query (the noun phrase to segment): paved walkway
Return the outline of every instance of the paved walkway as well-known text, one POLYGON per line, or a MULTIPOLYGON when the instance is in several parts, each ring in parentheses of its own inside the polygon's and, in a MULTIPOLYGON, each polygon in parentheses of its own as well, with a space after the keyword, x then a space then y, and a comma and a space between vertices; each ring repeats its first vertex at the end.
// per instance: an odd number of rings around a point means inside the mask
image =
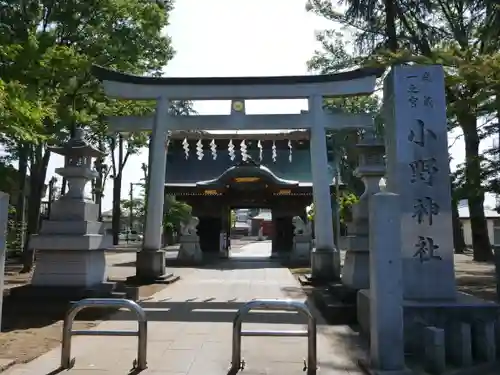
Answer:
POLYGON ((230 258, 270 258, 272 254, 271 241, 262 241, 253 243, 248 245, 238 246, 242 241, 232 240, 231 245, 230 254, 230 258))
MULTIPOLYGON (((297 282, 288 270, 269 260, 256 259, 255 261, 228 260, 202 269, 184 269, 183 278, 142 303, 147 312, 149 320, 148 339, 148 368, 139 374, 147 375, 226 375, 230 364, 232 320, 236 311, 244 303, 255 298, 289 298, 301 300, 305 298, 297 282)), ((73 339, 73 355, 76 359, 75 367, 62 374, 85 375, 128 375, 136 354, 136 337, 80 337, 73 339)), ((306 337, 243 337, 243 356, 247 364, 242 375, 270 374, 277 375, 294 375, 303 374, 303 360, 307 353, 306 337)), ((319 375, 361 374, 351 359, 361 352, 355 333, 343 326, 326 326, 320 318, 318 324, 318 345, 319 375)), ((302 329, 304 320, 297 314, 286 312, 254 312, 248 316, 247 323, 243 324, 244 329, 260 329, 265 328, 275 330, 302 329)), ((16 366, 6 371, 4 375, 44 375, 55 374, 60 361, 60 347, 27 364, 16 366)), ((117 330, 136 329, 136 324, 127 312, 119 312, 110 319, 95 329, 117 330)), ((254 252, 260 254, 265 243, 249 244, 245 252, 248 256, 254 252)))

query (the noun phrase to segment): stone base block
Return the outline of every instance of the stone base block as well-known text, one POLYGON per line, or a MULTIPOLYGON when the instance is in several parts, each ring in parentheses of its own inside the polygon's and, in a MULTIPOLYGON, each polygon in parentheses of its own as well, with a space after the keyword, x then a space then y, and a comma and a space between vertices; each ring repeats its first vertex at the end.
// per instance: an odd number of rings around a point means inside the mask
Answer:
POLYGON ((413 372, 409 369, 405 367, 406 368, 395 370, 385 370, 377 369, 373 368, 367 360, 359 360, 358 365, 363 371, 364 372, 369 375, 413 375, 413 372))
MULTIPOLYGON (((108 235, 94 234, 79 235, 69 234, 65 235, 61 234, 37 234, 30 237, 30 247, 37 250, 44 251, 92 251, 109 248, 113 246, 112 240, 112 236, 108 235)), ((78 222, 79 225, 85 222, 78 222)))
POLYGON ((135 279, 140 280, 144 282, 154 282, 155 280, 164 278, 166 273, 166 256, 164 250, 142 250, 137 253, 136 260, 136 275, 135 279))
POLYGON ((314 248, 311 253, 311 277, 314 282, 326 282, 338 280, 340 276, 335 266, 335 249, 328 249, 314 248))
POLYGON ((106 279, 106 267, 105 254, 104 250, 65 250, 37 250, 36 255, 36 264, 32 278, 32 286, 49 286, 53 287, 62 286, 85 288, 92 288, 104 283, 106 279))
MULTIPOLYGON (((480 361, 493 360, 495 349, 494 331, 500 306, 496 304, 458 291, 455 300, 412 301, 405 300, 403 306, 405 352, 418 354, 424 352, 424 334, 426 326, 444 329, 446 340, 446 356, 449 360, 456 356, 456 352, 467 353, 471 351, 474 355, 474 360, 480 361), (472 331, 468 333, 464 326, 472 331), (479 351, 471 350, 480 347, 479 351), (456 329, 461 325, 463 329, 456 329), (488 359, 484 354, 488 352, 488 359)), ((370 330, 370 305, 369 290, 360 290, 357 295, 357 312, 358 322, 362 334, 369 338, 370 330)))
POLYGON ((312 248, 311 239, 303 239, 295 238, 292 251, 290 255, 290 261, 294 263, 298 263, 306 265, 310 264, 311 258, 311 250, 312 248))
POLYGON ((198 241, 192 242, 182 241, 181 239, 181 243, 178 254, 177 260, 184 263, 195 264, 200 264, 203 260, 203 255, 198 241))
POLYGON ((76 199, 62 198, 52 203, 50 217, 50 221, 70 221, 74 222, 85 221, 93 221, 97 219, 99 212, 99 205, 95 203, 87 201, 83 201, 76 199))
POLYGON ((360 251, 348 250, 346 253, 342 270, 342 283, 347 287, 354 290, 369 289, 369 251, 360 251))
MULTIPOLYGON (((81 235, 104 234, 104 223, 97 221, 62 221, 46 220, 42 222, 40 232, 38 232, 42 235, 60 235, 64 236, 73 235, 81 235)), ((110 235, 109 237, 112 242, 112 238, 110 235)), ((111 242, 109 246, 113 246, 111 242)))
POLYGON ((366 235, 359 234, 355 235, 345 236, 345 249, 349 251, 351 249, 355 251, 358 249, 369 249, 369 237, 366 235))
POLYGON ((344 302, 338 299, 326 290, 321 288, 315 288, 312 293, 312 296, 315 304, 327 320, 328 324, 337 325, 345 325, 356 324, 356 308, 354 304, 344 302))
POLYGON ((337 300, 341 301, 345 303, 351 304, 355 306, 357 302, 357 290, 352 289, 346 286, 342 282, 336 281, 338 282, 333 282, 328 284, 328 291, 331 296, 337 300))

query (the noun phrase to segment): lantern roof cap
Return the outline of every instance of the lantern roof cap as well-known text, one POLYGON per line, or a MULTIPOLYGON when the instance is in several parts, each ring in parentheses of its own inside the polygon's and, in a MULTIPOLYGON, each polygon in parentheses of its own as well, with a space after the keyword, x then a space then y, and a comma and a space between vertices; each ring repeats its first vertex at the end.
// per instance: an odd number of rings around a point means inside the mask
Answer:
POLYGON ((85 131, 81 128, 76 128, 74 135, 68 142, 61 146, 52 146, 48 148, 51 152, 64 156, 75 157, 81 156, 82 157, 100 157, 106 154, 88 143, 85 139, 85 131))

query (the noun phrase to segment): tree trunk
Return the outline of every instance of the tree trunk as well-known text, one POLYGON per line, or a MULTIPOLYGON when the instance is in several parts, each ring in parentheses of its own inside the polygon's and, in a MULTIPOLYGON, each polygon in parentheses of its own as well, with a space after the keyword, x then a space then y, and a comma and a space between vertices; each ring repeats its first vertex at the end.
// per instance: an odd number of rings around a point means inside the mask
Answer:
POLYGON ((453 238, 454 250, 456 254, 463 254, 466 248, 463 232, 463 228, 462 224, 460 220, 458 208, 458 203, 456 200, 452 200, 452 216, 453 234, 453 238))
POLYGON ((120 205, 121 201, 121 189, 123 165, 124 161, 124 156, 123 154, 124 150, 123 137, 120 133, 119 137, 118 152, 119 153, 117 165, 115 169, 117 174, 114 176, 113 189, 113 199, 112 220, 113 242, 114 245, 118 245, 119 241, 119 234, 121 227, 121 209, 120 205))
POLYGON ((18 174, 19 192, 16 205, 16 232, 18 244, 18 250, 23 251, 26 237, 26 227, 25 223, 26 217, 26 199, 28 188, 28 184, 26 184, 28 167, 28 145, 21 143, 18 150, 19 156, 19 170, 18 174))
MULTIPOLYGON (((102 200, 104 193, 105 178, 108 170, 103 169, 102 165, 103 166, 105 162, 105 157, 101 157, 98 161, 100 167, 98 171, 99 174, 95 182, 96 186, 96 191, 95 202, 98 206, 98 221, 102 221, 102 200)), ((99 150, 105 152, 104 140, 103 142, 102 138, 99 144, 99 150)))
POLYGON ((120 173, 113 179, 113 198, 112 219, 113 241, 113 245, 118 245, 119 241, 119 234, 121 230, 121 209, 120 205, 121 191, 121 187, 122 177, 120 173))
POLYGON ((398 49, 397 35, 396 26, 396 21, 395 21, 397 13, 396 7, 397 5, 394 0, 384 0, 385 13, 386 17, 386 26, 387 46, 391 52, 396 52, 398 49))
POLYGON ((23 268, 21 272, 31 272, 35 261, 35 251, 29 247, 30 237, 32 235, 38 233, 40 220, 40 212, 42 196, 48 163, 50 158, 50 151, 45 151, 42 157, 43 150, 43 146, 36 146, 33 158, 30 177, 30 193, 28 203, 27 242, 26 240, 23 255, 23 268))
POLYGON ((465 148, 466 154, 465 169, 466 191, 468 202, 470 216, 472 236, 473 258, 476 261, 488 261, 492 259, 493 255, 489 238, 487 223, 484 212, 484 190, 481 184, 481 168, 479 154, 479 147, 480 139, 477 130, 477 120, 472 110, 471 113, 461 114, 459 120, 461 126, 464 133, 465 148))

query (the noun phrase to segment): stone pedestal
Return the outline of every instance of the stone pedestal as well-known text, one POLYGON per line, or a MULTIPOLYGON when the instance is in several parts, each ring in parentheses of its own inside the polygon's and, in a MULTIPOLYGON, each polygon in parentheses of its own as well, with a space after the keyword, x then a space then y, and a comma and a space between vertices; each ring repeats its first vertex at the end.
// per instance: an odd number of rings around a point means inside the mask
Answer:
POLYGON ((167 277, 166 272, 166 253, 162 250, 145 250, 143 249, 136 254, 136 275, 132 279, 140 280, 143 282, 153 281, 167 277))
POLYGON ((261 226, 258 231, 258 239, 259 241, 263 241, 264 239, 263 233, 263 229, 261 226))
POLYGON ((178 260, 188 263, 197 264, 202 262, 203 256, 199 242, 199 235, 181 235, 180 240, 180 247, 178 255, 178 260))
POLYGON ((292 223, 294 227, 293 238, 293 245, 292 252, 290 258, 291 261, 297 263, 309 264, 311 259, 312 241, 312 230, 311 223, 305 223, 300 216, 296 216, 292 219, 292 223))
POLYGON ((66 157, 65 167, 56 169, 56 173, 68 179, 69 189, 65 196, 52 204, 49 220, 43 222, 39 234, 31 236, 29 245, 37 254, 36 264, 31 283, 33 287, 70 287, 84 290, 97 289, 103 286, 106 280, 106 264, 104 251, 113 244, 111 236, 105 234, 103 224, 97 220, 99 209, 98 205, 94 203, 85 195, 84 188, 89 180, 96 177, 97 173, 91 168, 91 158, 101 156, 100 151, 94 149, 85 142, 82 129, 77 129, 74 137, 63 147, 54 147, 50 150, 66 157))
POLYGON ((37 254, 36 266, 33 274, 32 281, 32 286, 72 286, 84 288, 94 288, 106 281, 106 266, 104 250, 112 246, 112 237, 104 234, 103 224, 97 221, 98 205, 90 202, 76 202, 70 198, 64 198, 52 204, 51 218, 47 221, 43 221, 40 234, 31 236, 30 247, 36 250, 37 254))
POLYGON ((369 287, 369 216, 368 202, 371 196, 379 192, 379 182, 385 172, 384 159, 384 146, 383 142, 375 137, 373 130, 366 130, 361 141, 356 146, 360 150, 359 161, 359 166, 355 172, 357 176, 361 178, 365 185, 365 191, 361 196, 359 201, 353 208, 352 235, 347 237, 347 250, 342 271, 342 284, 353 290, 365 289, 369 287))
POLYGON ((196 217, 192 217, 188 223, 181 223, 181 228, 180 247, 177 259, 181 261, 186 263, 193 264, 199 263, 203 260, 203 256, 200 245, 200 239, 196 232, 197 232, 197 227, 199 223, 199 219, 196 217))
POLYGON ((335 264, 335 248, 321 248, 315 247, 311 252, 311 269, 316 271, 311 273, 311 281, 317 282, 319 283, 338 280, 335 273, 336 269, 335 264))
POLYGON ((310 235, 295 235, 293 241, 293 246, 292 253, 290 259, 293 263, 309 264, 311 259, 312 239, 310 235))

